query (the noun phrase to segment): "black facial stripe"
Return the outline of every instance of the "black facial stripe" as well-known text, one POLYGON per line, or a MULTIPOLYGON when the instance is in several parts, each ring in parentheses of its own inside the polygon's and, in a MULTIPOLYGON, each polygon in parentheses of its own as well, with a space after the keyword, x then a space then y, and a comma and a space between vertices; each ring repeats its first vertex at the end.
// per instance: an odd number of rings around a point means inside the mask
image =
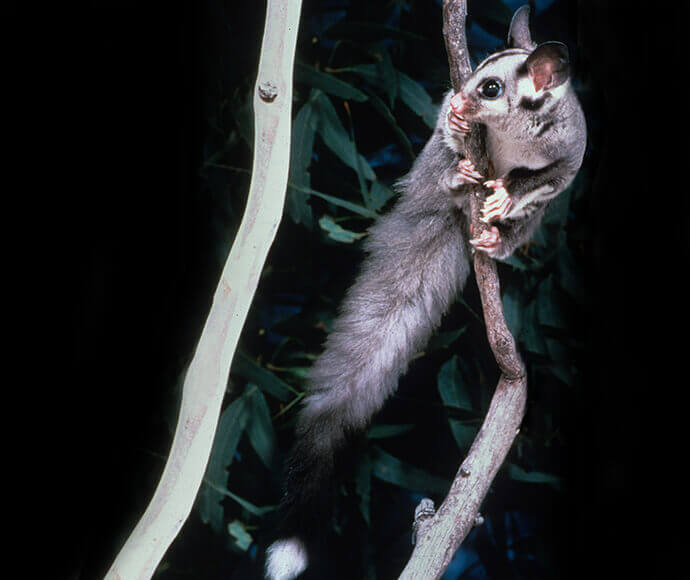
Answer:
POLYGON ((519 54, 528 54, 528 51, 521 49, 507 49, 509 50, 502 51, 491 56, 481 63, 479 65, 475 70, 474 73, 482 69, 486 66, 496 61, 505 56, 509 56, 519 54))
POLYGON ((525 109, 529 111, 537 111, 543 106, 547 99, 551 97, 551 93, 545 93, 544 95, 536 99, 531 99, 527 97, 522 97, 518 104, 520 107, 525 109))
POLYGON ((522 108, 531 111, 536 111, 542 107, 545 101, 545 97, 541 97, 536 99, 531 99, 526 97, 522 97, 518 104, 522 108))

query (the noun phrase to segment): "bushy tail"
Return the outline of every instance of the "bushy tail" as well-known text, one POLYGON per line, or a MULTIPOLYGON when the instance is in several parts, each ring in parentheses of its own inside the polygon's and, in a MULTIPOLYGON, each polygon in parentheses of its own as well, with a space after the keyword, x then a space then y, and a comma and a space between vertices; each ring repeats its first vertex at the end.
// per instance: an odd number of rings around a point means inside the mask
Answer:
POLYGON ((340 460, 352 437, 363 432, 384 401, 396 388, 398 379, 416 353, 422 349, 464 283, 470 267, 462 232, 462 218, 450 198, 438 189, 434 177, 451 161, 438 154, 439 136, 435 136, 423 151, 411 173, 405 180, 400 201, 391 213, 385 216, 371 229, 367 244, 368 256, 355 283, 348 293, 324 350, 311 371, 309 391, 299 417, 295 445, 287 462, 285 491, 282 502, 283 520, 280 537, 267 551, 266 576, 271 580, 291 580, 303 572, 309 564, 309 548, 328 531, 336 487, 334 477, 340 460))

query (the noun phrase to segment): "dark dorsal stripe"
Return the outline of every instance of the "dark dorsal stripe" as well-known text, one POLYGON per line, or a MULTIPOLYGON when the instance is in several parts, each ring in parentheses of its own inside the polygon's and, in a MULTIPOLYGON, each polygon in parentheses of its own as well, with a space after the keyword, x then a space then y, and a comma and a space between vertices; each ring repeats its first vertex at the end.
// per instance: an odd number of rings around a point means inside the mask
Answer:
POLYGON ((481 63, 478 66, 474 71, 475 73, 490 64, 506 56, 521 54, 527 55, 529 52, 523 49, 508 49, 495 54, 490 56, 485 60, 481 63))

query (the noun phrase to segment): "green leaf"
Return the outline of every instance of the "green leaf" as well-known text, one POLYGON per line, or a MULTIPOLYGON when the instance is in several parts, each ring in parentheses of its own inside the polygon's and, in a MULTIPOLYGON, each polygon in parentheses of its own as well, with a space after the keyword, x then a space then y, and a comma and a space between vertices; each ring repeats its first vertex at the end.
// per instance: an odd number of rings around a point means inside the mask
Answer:
POLYGON ((378 211, 387 203, 387 201, 393 197, 393 191, 379 181, 373 181, 369 192, 370 200, 368 207, 373 210, 378 211))
POLYGON ((371 489, 372 463, 371 459, 368 455, 364 454, 361 458, 357 466, 355 477, 355 491, 360 498, 359 508, 366 523, 370 525, 370 501, 371 489))
POLYGON ((537 301, 533 301, 525 308, 522 320, 522 331, 520 334, 520 338, 528 351, 538 354, 546 355, 546 344, 544 341, 544 337, 537 318, 537 301))
POLYGON ((451 483, 443 478, 429 473, 425 470, 406 463, 377 447, 371 449, 372 473, 377 478, 400 487, 421 492, 438 493, 446 493, 451 483))
POLYGON ((289 182, 287 194, 286 208, 288 213, 295 223, 301 223, 311 229, 313 221, 312 211, 307 201, 307 197, 296 191, 295 187, 310 188, 310 175, 308 171, 312 158, 314 140, 317 124, 317 113, 312 105, 308 100, 301 108, 294 119, 292 131, 289 182))
POLYGON ((327 147, 340 158, 342 162, 358 172, 358 163, 361 164, 362 171, 367 180, 375 180, 376 176, 364 157, 356 154, 356 149, 330 100, 325 94, 319 92, 314 99, 314 106, 318 108, 318 131, 327 147))
POLYGON ((528 351, 538 354, 546 355, 547 351, 543 335, 537 316, 537 301, 532 301, 524 310, 522 320, 520 338, 528 351))
POLYGON ((375 425, 370 428, 367 434, 367 439, 373 439, 394 437, 403 433, 405 433, 413 429, 415 425, 413 424, 396 424, 391 425, 375 425))
POLYGON ((361 216, 374 219, 377 218, 379 214, 358 204, 353 203, 343 199, 325 194, 314 190, 308 189, 301 192, 318 197, 335 205, 346 209, 361 216))
POLYGON ((222 490, 222 495, 227 496, 237 503, 244 509, 253 515, 261 517, 267 513, 278 510, 279 506, 278 505, 258 506, 226 489, 222 490))
POLYGON ((460 450, 465 450, 469 448, 474 440, 478 429, 477 425, 467 423, 457 419, 449 418, 449 425, 454 438, 460 450))
POLYGON ((319 89, 329 94, 348 100, 362 102, 367 100, 368 96, 364 93, 350 84, 339 79, 332 74, 322 72, 302 63, 296 63, 295 70, 295 81, 307 84, 314 88, 319 89))
POLYGON ((302 224, 312 230, 313 218, 312 208, 307 204, 306 200, 307 198, 298 190, 288 185, 286 196, 286 210, 291 219, 297 224, 302 224))
POLYGON ((521 329, 522 323, 523 307, 519 291, 516 287, 509 286, 503 294, 502 299, 503 309, 507 325, 513 336, 519 336, 521 329))
POLYGON ((550 474, 538 471, 527 472, 516 464, 507 462, 506 465, 509 475, 512 479, 529 483, 537 483, 546 484, 560 491, 563 487, 563 481, 560 477, 550 474))
POLYGON ((414 150, 410 141, 406 134, 398 124, 396 119, 390 109, 381 98, 374 94, 371 94, 369 101, 375 111, 379 113, 392 129, 395 137, 411 159, 415 158, 414 150))
MULTIPOLYGON (((432 98, 422 86, 404 73, 397 71, 397 76, 399 96, 403 101, 411 110, 419 115, 429 127, 434 128, 436 124, 438 113, 438 106, 434 104, 432 98)), ((386 92, 388 87, 376 64, 365 64, 345 68, 340 70, 357 74, 374 86, 386 92)))
POLYGON ((537 291, 538 319, 540 324, 556 328, 567 328, 568 324, 562 306, 562 301, 561 296, 553 281, 553 277, 551 275, 540 283, 537 291))
POLYGON ((516 270, 523 271, 531 271, 539 269, 544 265, 535 259, 519 254, 514 253, 505 258, 502 258, 498 261, 509 265, 516 270))
POLYGON ((248 410, 250 415, 250 418, 246 427, 246 433, 250 443, 266 467, 270 470, 276 469, 274 451, 275 453, 275 434, 268 406, 264 397, 259 389, 255 387, 249 400, 248 410))
POLYGON ((398 93, 398 83, 397 72, 393 65, 390 54, 384 44, 377 44, 375 48, 369 52, 377 59, 375 64, 379 77, 380 77, 389 100, 389 106, 393 109, 398 93))
POLYGON ((356 74, 368 82, 373 86, 385 91, 385 84, 376 65, 374 64, 363 64, 357 65, 340 69, 340 72, 351 72, 356 74))
POLYGON ((233 360, 231 372, 259 386, 261 389, 275 397, 282 402, 287 402, 300 392, 283 381, 270 371, 262 367, 246 354, 242 352, 238 351, 233 360))
POLYGON ((363 158, 358 155, 354 133, 354 129, 351 122, 350 124, 350 139, 352 150, 353 159, 355 160, 355 169, 357 174, 360 191, 365 203, 366 207, 373 210, 372 201, 365 177, 365 170, 362 162, 363 158))
POLYGON ((352 243, 357 240, 360 239, 366 235, 366 233, 358 233, 347 230, 343 228, 335 222, 331 216, 325 215, 319 220, 320 227, 328 233, 328 237, 337 241, 345 243, 352 243))
POLYGON ((238 520, 233 520, 227 527, 229 535, 234 539, 234 545, 239 549, 246 552, 252 544, 253 540, 252 536, 248 533, 244 524, 238 520))
POLYGON ((222 529, 223 517, 223 509, 220 503, 224 494, 221 490, 225 490, 228 476, 227 469, 231 464, 240 439, 248 421, 248 390, 225 409, 220 418, 206 472, 204 485, 200 491, 197 504, 202 522, 210 525, 216 532, 220 533, 222 529))
POLYGON ((473 408, 464 379, 458 367, 458 357, 455 355, 444 364, 439 372, 437 383, 438 389, 444 404, 445 405, 469 411, 473 411, 473 408))
POLYGON ((407 106, 421 117, 429 127, 434 128, 438 117, 438 106, 435 106, 430 96, 424 88, 418 83, 403 73, 398 71, 398 78, 400 97, 407 106))
POLYGON ((447 348, 457 340, 466 330, 467 326, 455 330, 437 333, 430 340, 425 351, 429 352, 443 348, 447 348))

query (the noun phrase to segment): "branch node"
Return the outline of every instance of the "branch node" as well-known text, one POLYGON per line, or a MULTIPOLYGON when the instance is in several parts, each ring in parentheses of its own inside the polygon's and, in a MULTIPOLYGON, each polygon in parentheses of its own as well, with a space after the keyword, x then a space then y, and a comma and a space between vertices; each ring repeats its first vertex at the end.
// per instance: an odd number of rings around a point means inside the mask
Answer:
POLYGON ((259 96, 263 101, 268 103, 273 102, 276 98, 278 94, 278 90, 276 85, 271 81, 265 81, 259 85, 258 90, 259 96))
POLYGON ((415 545, 418 533, 423 523, 427 521, 435 515, 435 506, 433 501, 429 498, 423 498, 415 509, 412 538, 412 545, 415 545))

